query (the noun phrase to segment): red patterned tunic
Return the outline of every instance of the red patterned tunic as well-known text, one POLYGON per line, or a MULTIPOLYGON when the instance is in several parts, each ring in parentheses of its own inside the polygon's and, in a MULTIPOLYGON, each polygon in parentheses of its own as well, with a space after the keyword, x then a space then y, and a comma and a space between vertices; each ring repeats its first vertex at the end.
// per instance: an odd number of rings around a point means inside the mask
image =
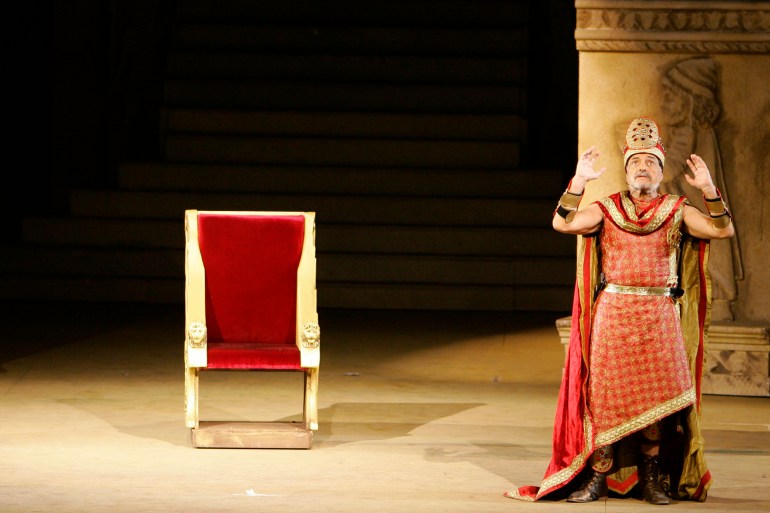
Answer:
MULTIPOLYGON (((670 466, 660 476, 672 486, 669 492, 676 499, 705 501, 712 478, 706 464, 700 426, 700 383, 709 315, 710 291, 707 270, 709 243, 681 232, 686 198, 666 194, 648 203, 636 202, 624 191, 599 200, 604 216, 601 234, 578 238, 578 266, 571 322, 570 338, 554 424, 552 457, 540 485, 515 488, 504 492, 507 497, 529 501, 558 496, 581 473, 595 451, 674 413, 681 411, 682 437, 680 441, 663 439, 660 446, 667 445, 670 466), (684 299, 678 304, 663 291, 681 286, 684 299), (599 281, 599 270, 603 271, 607 284, 596 298, 593 293, 599 281)), ((615 458, 615 470, 607 476, 608 487, 616 493, 628 494, 638 482, 636 459, 615 458)))
POLYGON ((593 421, 596 446, 609 444, 695 402, 696 398, 677 306, 670 296, 651 293, 651 287, 663 289, 678 287, 677 265, 684 203, 673 196, 661 196, 649 203, 635 202, 627 193, 598 202, 606 217, 600 236, 601 268, 607 283, 613 285, 600 293, 594 306, 589 362, 588 403, 593 421))

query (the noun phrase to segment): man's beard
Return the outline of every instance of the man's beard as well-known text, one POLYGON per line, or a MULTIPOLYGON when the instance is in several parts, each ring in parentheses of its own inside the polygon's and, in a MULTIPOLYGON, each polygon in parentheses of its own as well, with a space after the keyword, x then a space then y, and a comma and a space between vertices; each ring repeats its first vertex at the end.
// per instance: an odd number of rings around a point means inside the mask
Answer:
POLYGON ((633 182, 628 184, 631 191, 648 195, 655 194, 659 187, 659 183, 655 183, 637 184, 633 182))
POLYGON ((629 189, 633 192, 649 195, 656 194, 661 182, 654 182, 649 172, 645 171, 640 171, 633 179, 628 181, 629 189), (645 177, 650 182, 644 183, 636 183, 645 177))

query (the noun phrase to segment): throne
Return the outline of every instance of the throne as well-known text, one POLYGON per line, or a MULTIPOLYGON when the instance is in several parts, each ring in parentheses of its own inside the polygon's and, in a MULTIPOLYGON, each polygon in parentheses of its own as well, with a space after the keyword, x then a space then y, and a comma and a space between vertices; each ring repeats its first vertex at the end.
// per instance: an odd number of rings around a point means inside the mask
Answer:
POLYGON ((185 424, 191 429, 192 445, 197 447, 264 448, 311 448, 314 431, 318 429, 317 392, 320 357, 320 336, 316 300, 315 217, 313 212, 187 211, 185 215, 186 250, 185 261, 185 424), (204 421, 199 420, 199 384, 201 371, 291 371, 304 373, 304 387, 302 421, 242 421, 223 419, 204 421))

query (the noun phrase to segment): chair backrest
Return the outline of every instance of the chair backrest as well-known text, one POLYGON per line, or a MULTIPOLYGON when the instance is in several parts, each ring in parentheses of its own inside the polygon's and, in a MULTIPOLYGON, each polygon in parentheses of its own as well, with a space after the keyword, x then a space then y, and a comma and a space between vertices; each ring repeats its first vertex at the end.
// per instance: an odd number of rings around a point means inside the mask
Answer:
POLYGON ((208 340, 212 342, 230 342, 254 344, 296 344, 297 290, 297 273, 302 254, 306 219, 301 215, 251 215, 232 213, 198 213, 198 242, 205 271, 206 289, 205 293, 208 340))

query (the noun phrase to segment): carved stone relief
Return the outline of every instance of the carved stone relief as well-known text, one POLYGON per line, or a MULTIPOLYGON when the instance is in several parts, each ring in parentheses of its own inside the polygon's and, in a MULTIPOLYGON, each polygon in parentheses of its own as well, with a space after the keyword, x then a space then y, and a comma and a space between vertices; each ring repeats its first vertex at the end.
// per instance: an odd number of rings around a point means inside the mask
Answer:
MULTIPOLYGON (((693 153, 702 157, 708 163, 715 184, 720 190, 724 198, 730 206, 729 184, 726 178, 725 167, 729 167, 729 163, 725 163, 721 152, 718 125, 722 109, 719 99, 720 69, 716 61, 705 55, 669 62, 661 73, 662 97, 660 108, 664 116, 667 152, 662 191, 687 196, 693 205, 702 209, 703 202, 701 193, 686 182, 685 174, 690 172, 685 160, 693 153)), ((711 241, 709 268, 712 280, 712 320, 733 320, 732 304, 737 298, 737 280, 743 279, 743 272, 738 235, 731 239, 711 241)), ((741 223, 736 219, 736 227, 741 223)))
POLYGON ((770 2, 743 3, 739 6, 726 2, 705 1, 697 2, 676 1, 664 2, 629 2, 606 0, 576 0, 576 40, 578 50, 583 51, 707 53, 767 53, 770 49, 770 2))

